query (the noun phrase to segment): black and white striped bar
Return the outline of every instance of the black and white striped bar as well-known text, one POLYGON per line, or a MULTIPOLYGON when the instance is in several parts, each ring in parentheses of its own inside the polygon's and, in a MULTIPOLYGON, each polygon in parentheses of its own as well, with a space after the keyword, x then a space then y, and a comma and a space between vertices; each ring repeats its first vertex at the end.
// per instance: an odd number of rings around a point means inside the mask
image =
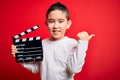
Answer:
POLYGON ((38 29, 40 27, 36 25, 36 26, 31 27, 33 28, 28 29, 23 32, 21 32, 21 33, 14 36, 13 39, 17 39, 31 32, 33 32, 33 31, 38 29))
POLYGON ((18 51, 19 52, 15 54, 16 60, 16 62, 23 62, 38 61, 42 61, 43 59, 43 53, 42 44, 42 40, 40 36, 36 37, 25 38, 19 39, 21 37, 31 32, 33 32, 33 31, 38 29, 40 27, 38 26, 33 26, 32 28, 28 29, 23 32, 22 32, 19 34, 14 36, 13 38, 13 42, 16 47, 18 51))
POLYGON ((16 62, 22 62, 37 61, 42 61, 43 57, 43 53, 42 44, 41 40, 42 40, 40 36, 36 37, 26 38, 20 39, 16 39, 14 43, 15 46, 17 47, 18 53, 17 52, 15 56, 16 58, 16 62))

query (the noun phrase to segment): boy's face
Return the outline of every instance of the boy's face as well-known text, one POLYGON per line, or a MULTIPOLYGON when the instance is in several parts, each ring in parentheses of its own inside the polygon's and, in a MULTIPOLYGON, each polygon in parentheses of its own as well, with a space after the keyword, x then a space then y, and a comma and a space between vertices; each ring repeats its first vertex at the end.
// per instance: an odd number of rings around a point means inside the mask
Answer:
POLYGON ((66 16, 66 12, 64 12, 60 10, 53 10, 55 11, 51 11, 48 15, 47 22, 46 20, 47 27, 51 35, 51 40, 59 40, 63 38, 64 38, 64 37, 66 30, 67 28, 68 30, 71 24, 71 21, 69 20, 67 20, 66 16))

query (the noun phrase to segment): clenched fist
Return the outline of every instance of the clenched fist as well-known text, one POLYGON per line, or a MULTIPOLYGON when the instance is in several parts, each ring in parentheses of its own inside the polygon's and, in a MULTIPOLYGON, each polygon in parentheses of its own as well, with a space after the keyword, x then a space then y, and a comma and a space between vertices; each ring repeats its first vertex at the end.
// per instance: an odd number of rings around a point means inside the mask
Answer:
POLYGON ((92 34, 90 35, 85 31, 81 32, 80 31, 77 35, 78 39, 83 40, 89 40, 94 36, 96 35, 92 34))

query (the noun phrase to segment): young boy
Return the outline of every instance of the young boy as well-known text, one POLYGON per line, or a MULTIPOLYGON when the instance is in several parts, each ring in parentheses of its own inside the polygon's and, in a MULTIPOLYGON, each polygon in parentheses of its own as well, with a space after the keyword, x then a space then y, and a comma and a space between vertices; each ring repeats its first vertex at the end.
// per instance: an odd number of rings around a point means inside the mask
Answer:
MULTIPOLYGON (((73 21, 69 20, 69 13, 66 7, 67 6, 65 6, 59 2, 55 3, 56 4, 51 5, 47 12, 46 17, 46 25, 50 34, 51 34, 51 37, 46 39, 42 41, 43 47, 44 56, 43 61, 34 63, 34 62, 27 63, 23 63, 22 66, 31 71, 34 73, 40 71, 41 75, 41 80, 73 80, 74 74, 80 72, 84 63, 84 60, 86 55, 86 51, 88 46, 88 42, 94 35, 95 34, 89 35, 88 34, 88 33, 84 31, 77 34, 79 41, 78 39, 78 43, 75 39, 70 38, 66 36, 65 35, 66 30, 69 29, 73 21)), ((17 52, 16 46, 12 45, 12 53, 14 56, 16 51, 17 52)))

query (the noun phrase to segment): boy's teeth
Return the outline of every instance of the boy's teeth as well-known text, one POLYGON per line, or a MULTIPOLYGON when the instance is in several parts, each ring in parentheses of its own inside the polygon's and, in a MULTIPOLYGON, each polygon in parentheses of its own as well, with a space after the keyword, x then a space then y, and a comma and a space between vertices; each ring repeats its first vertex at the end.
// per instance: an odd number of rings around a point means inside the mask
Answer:
POLYGON ((58 31, 52 31, 55 32, 60 32, 58 31))

